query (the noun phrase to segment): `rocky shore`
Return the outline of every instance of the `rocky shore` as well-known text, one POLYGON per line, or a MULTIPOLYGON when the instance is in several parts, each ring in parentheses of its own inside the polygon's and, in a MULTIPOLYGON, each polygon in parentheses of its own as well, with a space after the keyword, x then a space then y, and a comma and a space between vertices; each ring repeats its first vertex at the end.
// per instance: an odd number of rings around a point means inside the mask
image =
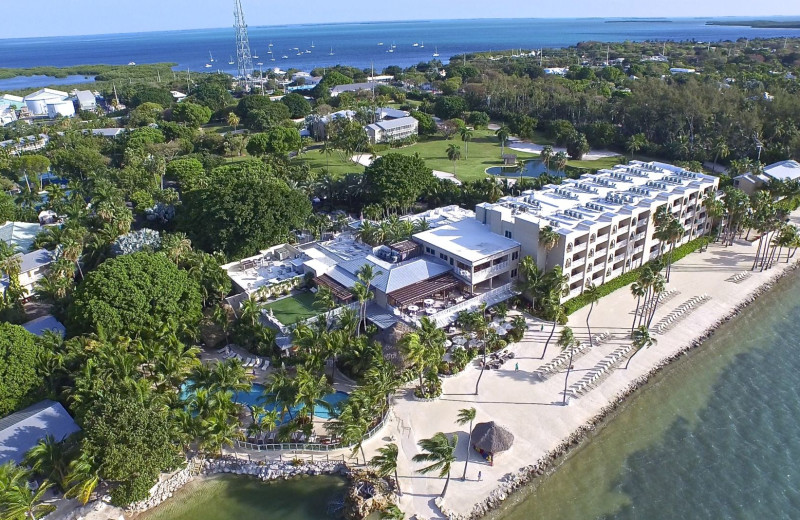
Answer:
POLYGON ((536 485, 536 480, 554 470, 568 453, 586 440, 591 433, 623 405, 626 399, 674 361, 685 355, 690 351, 702 345, 704 341, 713 335, 718 328, 740 314, 745 308, 771 289, 779 280, 795 271, 800 265, 800 259, 789 267, 765 282, 749 295, 731 311, 699 334, 681 350, 664 359, 644 375, 636 379, 624 390, 616 395, 614 400, 591 419, 575 431, 555 448, 547 453, 533 464, 522 467, 502 480, 486 499, 475 505, 469 514, 460 514, 449 510, 440 498, 435 498, 435 503, 445 517, 451 520, 478 520, 497 508, 517 490, 525 486, 536 485))

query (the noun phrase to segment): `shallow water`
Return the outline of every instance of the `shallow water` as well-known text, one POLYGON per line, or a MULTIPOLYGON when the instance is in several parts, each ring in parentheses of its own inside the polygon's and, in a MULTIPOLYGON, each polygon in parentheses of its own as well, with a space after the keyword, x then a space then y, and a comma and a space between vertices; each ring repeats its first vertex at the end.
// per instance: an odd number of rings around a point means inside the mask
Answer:
POLYGON ((227 475, 190 483, 171 498, 153 510, 136 518, 138 520, 314 520, 326 518, 331 519, 337 516, 327 514, 329 504, 342 498, 346 488, 346 482, 343 478, 330 476, 316 476, 267 484, 253 478, 227 475))
POLYGON ((800 371, 800 275, 794 273, 710 338, 703 346, 669 368, 634 396, 592 439, 574 453, 535 489, 517 494, 504 509, 491 516, 507 520, 536 519, 701 519, 800 518, 800 387, 797 376, 800 371))

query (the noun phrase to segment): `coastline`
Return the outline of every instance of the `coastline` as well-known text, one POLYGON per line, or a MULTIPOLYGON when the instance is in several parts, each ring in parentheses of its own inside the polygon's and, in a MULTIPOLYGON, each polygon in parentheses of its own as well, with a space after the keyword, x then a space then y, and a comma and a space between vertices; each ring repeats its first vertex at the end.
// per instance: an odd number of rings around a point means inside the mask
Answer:
POLYGON ((452 520, 475 520, 499 511, 506 499, 514 498, 514 493, 524 488, 535 488, 539 482, 553 473, 578 448, 591 439, 592 435, 615 417, 630 401, 630 397, 650 382, 652 378, 673 366, 675 362, 701 346, 716 333, 719 328, 729 322, 762 296, 770 291, 778 283, 795 272, 800 266, 799 259, 765 283, 729 313, 712 326, 703 331, 699 338, 653 367, 644 375, 635 380, 608 405, 572 434, 553 450, 547 453, 534 464, 522 468, 517 472, 509 476, 507 481, 502 483, 481 503, 475 505, 472 513, 466 516, 449 510, 442 504, 440 508, 445 516, 452 520))
MULTIPOLYGON (((731 247, 712 244, 708 251, 692 253, 674 265, 671 286, 679 289, 677 298, 658 307, 654 324, 688 298, 707 292, 713 297, 689 318, 661 334, 654 334, 659 343, 639 352, 626 370, 619 368, 590 392, 562 407, 563 372, 543 382, 532 382, 531 373, 559 352, 552 341, 544 359, 539 356, 550 329, 526 333, 523 341, 510 347, 520 361, 520 372, 510 369, 484 373, 479 396, 473 394, 479 371, 472 366, 457 376, 443 381, 444 395, 433 403, 412 402, 407 395, 396 398, 395 413, 387 428, 401 448, 400 480, 404 490, 401 506, 407 514, 416 514, 421 518, 476 519, 497 508, 512 492, 553 471, 567 455, 619 409, 633 393, 674 361, 699 346, 723 324, 729 321, 781 279, 798 267, 800 259, 782 260, 769 270, 749 272, 755 248, 752 242, 737 239, 731 247), (459 479, 467 453, 465 428, 457 430, 459 441, 451 484, 444 501, 438 498, 443 482, 437 478, 419 477, 409 460, 417 451, 417 441, 439 431, 454 433, 454 418, 459 409, 470 405, 478 409, 478 421, 495 420, 509 427, 517 439, 509 452, 500 454, 492 467, 471 456, 466 482, 459 479), (751 274, 739 283, 733 283, 731 276, 746 271, 751 274), (477 479, 479 469, 484 478, 477 479)), ((591 317, 592 334, 609 331, 615 336, 608 344, 597 345, 576 363, 569 383, 580 380, 579 370, 588 370, 613 349, 625 344, 636 300, 625 287, 601 299, 591 317)), ((585 322, 588 309, 583 308, 570 315, 569 324, 582 341, 587 338, 585 322)), ((369 457, 386 440, 372 439, 364 445, 369 457)), ((792 214, 793 223, 800 221, 800 213, 792 214)))

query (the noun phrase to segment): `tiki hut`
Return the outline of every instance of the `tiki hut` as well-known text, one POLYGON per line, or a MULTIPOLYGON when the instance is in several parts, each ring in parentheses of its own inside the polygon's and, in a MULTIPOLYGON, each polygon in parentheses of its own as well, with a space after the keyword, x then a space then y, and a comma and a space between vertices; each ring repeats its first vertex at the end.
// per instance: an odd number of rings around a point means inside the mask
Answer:
POLYGON ((476 424, 472 432, 472 438, 473 448, 483 456, 488 462, 492 463, 495 455, 500 452, 508 450, 513 443, 514 437, 510 431, 494 422, 493 421, 476 424))

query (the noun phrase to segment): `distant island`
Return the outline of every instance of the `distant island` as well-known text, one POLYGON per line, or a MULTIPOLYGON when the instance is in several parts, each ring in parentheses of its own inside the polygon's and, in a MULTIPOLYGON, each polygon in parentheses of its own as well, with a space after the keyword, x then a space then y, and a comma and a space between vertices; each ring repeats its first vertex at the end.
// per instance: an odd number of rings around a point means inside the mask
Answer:
POLYGON ((707 21, 705 25, 735 26, 741 26, 755 28, 771 28, 794 29, 800 28, 800 20, 775 21, 767 20, 727 20, 725 21, 707 21))
POLYGON ((673 23, 673 20, 663 19, 626 19, 622 20, 606 20, 605 23, 673 23))

